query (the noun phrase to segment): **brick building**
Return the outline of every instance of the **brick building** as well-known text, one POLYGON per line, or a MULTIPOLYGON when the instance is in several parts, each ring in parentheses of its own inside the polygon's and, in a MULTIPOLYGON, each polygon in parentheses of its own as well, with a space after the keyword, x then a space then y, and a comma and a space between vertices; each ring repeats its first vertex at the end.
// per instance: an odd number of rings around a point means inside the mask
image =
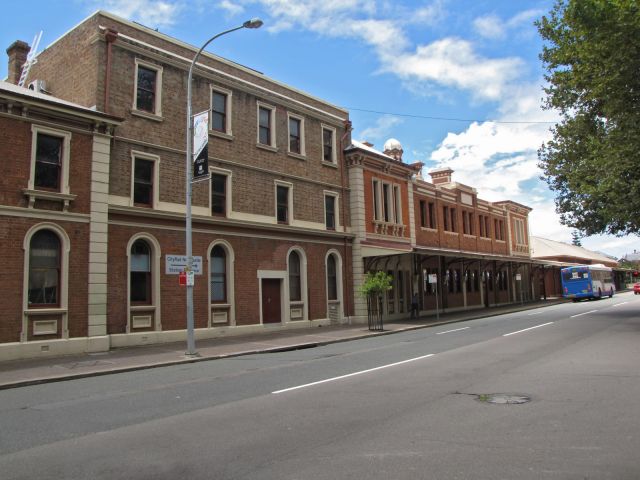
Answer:
MULTIPOLYGON (((28 123, 20 124, 13 98, 4 99, 0 120, 10 123, 3 130, 2 157, 19 154, 24 168, 19 177, 5 160, 2 165, 14 178, 3 177, 3 215, 22 216, 22 209, 44 218, 68 221, 67 216, 82 215, 83 224, 67 223, 54 229, 64 252, 58 289, 70 299, 52 298, 27 315, 49 320, 47 310, 63 310, 62 327, 47 336, 27 336, 21 314, 23 298, 18 298, 10 320, 0 322, 0 352, 10 342, 22 342, 23 353, 38 348, 68 352, 185 339, 186 296, 177 275, 185 248, 185 132, 187 71, 197 49, 158 32, 103 12, 96 12, 40 53, 27 78, 40 102, 77 109, 70 123, 80 123, 86 117, 85 127, 58 127, 62 154, 72 158, 59 166, 62 176, 71 178, 69 192, 63 188, 51 199, 50 188, 31 186, 28 168, 35 149, 28 123), (87 160, 96 137, 103 141, 100 171, 105 188, 93 191, 87 160), (101 237, 100 266, 92 269, 90 235, 101 237), (102 339, 99 347, 46 341, 65 338, 102 339), (94 203, 100 214, 100 224, 92 224, 94 203), (101 279, 99 294, 91 286, 98 275, 101 279), (93 312, 100 316, 99 328, 94 328, 93 312), (50 214, 52 200, 61 213, 50 214), (83 145, 78 128, 87 129, 83 145), (20 143, 9 139, 23 135, 20 143)), ((211 179, 193 184, 193 254, 196 258, 194 305, 196 339, 263 329, 272 324, 287 328, 348 321, 353 309, 352 283, 349 274, 352 238, 349 228, 348 180, 341 163, 342 146, 350 143, 347 111, 271 79, 258 72, 205 52, 194 69, 193 112, 210 110, 208 167, 211 179)), ((15 246, 29 243, 32 233, 26 223, 20 228, 3 227, 0 248, 11 250, 13 256, 28 255, 15 246)), ((9 81, 15 84, 28 50, 18 41, 9 50, 9 81)), ((4 272, 3 284, 26 283, 32 276, 20 257, 10 273, 4 272)), ((14 93, 19 88, 11 85, 4 90, 14 93)))
MULTIPOLYGON (((420 311, 426 314, 435 312, 437 300, 438 310, 451 311, 533 300, 539 293, 537 284, 534 280, 535 268, 530 257, 528 215, 531 209, 512 201, 490 202, 478 198, 476 190, 452 180, 453 171, 449 167, 430 171, 431 183, 421 178, 422 163, 408 164, 402 162, 403 148, 396 139, 385 142, 384 151, 378 151, 369 143, 353 142, 346 150, 346 163, 349 174, 352 226, 355 236, 353 248, 353 276, 356 287, 362 283, 363 276, 367 271, 384 270, 393 277, 393 289, 384 297, 384 311, 390 318, 407 316, 414 293, 418 293, 420 311), (437 283, 429 283, 429 275, 436 275, 437 283)), ((355 316, 360 319, 366 315, 365 299, 355 297, 355 316)))

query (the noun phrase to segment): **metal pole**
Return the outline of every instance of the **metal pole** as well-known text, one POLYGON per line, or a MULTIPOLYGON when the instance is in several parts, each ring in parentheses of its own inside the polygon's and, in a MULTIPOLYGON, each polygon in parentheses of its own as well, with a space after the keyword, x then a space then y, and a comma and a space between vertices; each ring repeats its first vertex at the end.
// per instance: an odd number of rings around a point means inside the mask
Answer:
MULTIPOLYGON (((192 170, 193 129, 192 106, 192 82, 193 70, 198 58, 202 52, 212 41, 221 36, 244 28, 257 28, 263 24, 259 19, 253 19, 237 27, 227 30, 216 35, 209 39, 199 50, 192 60, 188 73, 187 90, 187 127, 185 172, 186 180, 186 234, 185 243, 186 241, 187 272, 191 272, 193 268, 192 243, 192 170)), ((195 345, 194 330, 193 287, 188 280, 186 288, 187 322, 187 350, 186 355, 191 356, 197 356, 195 345)))

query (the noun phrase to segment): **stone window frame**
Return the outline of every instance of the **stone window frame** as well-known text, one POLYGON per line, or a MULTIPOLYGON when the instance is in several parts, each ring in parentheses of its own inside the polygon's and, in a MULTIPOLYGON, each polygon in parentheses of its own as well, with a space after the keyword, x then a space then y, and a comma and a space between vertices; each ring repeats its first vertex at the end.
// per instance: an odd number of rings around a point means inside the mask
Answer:
POLYGON ((337 158, 336 141, 337 129, 334 127, 325 124, 321 124, 321 135, 320 142, 322 150, 321 157, 323 164, 331 166, 337 166, 337 158), (331 160, 325 160, 324 155, 324 130, 330 131, 332 134, 332 145, 331 160))
POLYGON ((341 226, 339 220, 340 205, 339 200, 339 193, 333 191, 327 190, 323 190, 324 208, 324 222, 326 230, 336 231, 340 230, 341 226), (326 197, 333 197, 334 201, 334 227, 330 229, 327 225, 326 204, 326 197))
POLYGON ((274 199, 275 215, 274 215, 276 223, 284 225, 292 225, 294 217, 293 212, 293 183, 283 181, 279 180, 274 180, 274 199), (282 222, 278 221, 278 200, 277 195, 278 187, 285 187, 288 189, 287 210, 287 222, 282 222))
POLYGON ((159 65, 143 60, 139 58, 135 58, 134 80, 133 99, 131 110, 132 114, 155 120, 162 120, 162 87, 163 67, 159 65), (154 111, 150 112, 143 110, 137 109, 138 73, 138 68, 141 66, 147 69, 156 71, 155 99, 154 106, 154 111))
POLYGON ((305 118, 302 116, 291 112, 287 112, 287 151, 288 155, 293 156, 297 158, 304 159, 306 158, 305 131, 305 118), (300 151, 296 152, 291 150, 291 132, 290 125, 292 119, 299 121, 299 133, 300 151))
POLYGON ((235 253, 233 247, 228 241, 221 239, 215 239, 209 245, 207 249, 207 263, 208 267, 206 280, 207 284, 207 300, 209 307, 209 326, 213 327, 213 320, 212 309, 215 308, 228 310, 228 323, 232 326, 236 325, 235 314, 235 253), (225 293, 226 301, 223 303, 212 302, 211 289, 211 278, 212 270, 211 253, 215 247, 221 247, 225 253, 225 267, 226 271, 225 280, 225 293))
POLYGON ((232 116, 233 110, 232 105, 233 93, 232 91, 215 85, 210 85, 210 108, 211 114, 209 122, 209 133, 215 136, 230 140, 233 139, 232 122, 232 116), (213 92, 221 94, 226 96, 225 103, 225 130, 223 131, 217 130, 212 128, 213 106, 213 92))
POLYGON ((127 270, 126 273, 126 289, 127 319, 126 332, 130 334, 132 330, 131 323, 132 314, 138 311, 153 311, 154 315, 155 331, 161 330, 161 287, 160 283, 161 275, 161 247, 159 241, 151 234, 144 232, 140 232, 130 237, 126 247, 127 270), (150 247, 151 277, 151 303, 143 305, 135 305, 131 303, 130 287, 131 269, 131 249, 134 243, 139 240, 145 240, 150 247))
POLYGON ((232 183, 233 172, 230 170, 217 167, 209 167, 209 173, 212 174, 221 175, 226 177, 225 190, 225 212, 224 216, 213 215, 212 210, 212 195, 211 180, 209 183, 209 212, 211 216, 221 218, 230 218, 232 210, 232 183))
POLYGON ((276 120, 275 115, 277 107, 257 100, 256 105, 256 128, 257 126, 256 135, 256 141, 257 147, 275 152, 277 151, 276 136, 276 120), (260 142, 260 109, 265 109, 269 111, 269 144, 264 144, 260 142))
POLYGON ((44 126, 32 124, 31 128, 32 134, 32 143, 30 165, 30 171, 28 183, 28 191, 33 192, 45 192, 51 195, 61 194, 62 195, 70 195, 70 188, 69 181, 71 149, 70 145, 72 136, 71 132, 44 126), (38 136, 40 134, 61 138, 62 140, 61 169, 59 187, 58 191, 44 190, 36 189, 35 184, 35 175, 37 154, 38 136))
POLYGON ((308 320, 308 291, 307 268, 307 257, 303 248, 297 245, 290 248, 287 253, 286 260, 286 268, 287 276, 286 289, 286 302, 288 302, 289 308, 285 317, 289 321, 291 321, 291 307, 302 307, 303 311, 303 316, 300 320, 308 320), (297 253, 300 261, 300 288, 301 298, 298 302, 290 299, 289 272, 289 267, 290 257, 293 252, 297 253))
POLYGON ((149 208, 157 209, 159 204, 160 180, 160 156, 157 155, 135 150, 131 150, 131 167, 130 190, 129 206, 139 206, 134 203, 135 173, 135 163, 137 158, 153 162, 152 195, 152 203, 149 208))

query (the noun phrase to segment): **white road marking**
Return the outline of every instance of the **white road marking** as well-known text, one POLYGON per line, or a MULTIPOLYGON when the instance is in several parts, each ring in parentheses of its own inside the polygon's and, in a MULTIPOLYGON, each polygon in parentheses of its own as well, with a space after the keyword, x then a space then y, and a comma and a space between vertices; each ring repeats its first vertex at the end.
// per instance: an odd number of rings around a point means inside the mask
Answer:
POLYGON ((504 337, 516 334, 523 332, 541 327, 555 323, 553 322, 548 322, 543 324, 542 324, 532 327, 517 331, 502 335, 504 337))
POLYGON ((435 333, 438 335, 454 332, 465 330, 471 327, 462 327, 464 328, 453 329, 455 330, 450 330, 442 332, 435 333))
POLYGON ((630 302, 620 302, 622 303, 614 304, 613 307, 615 307, 629 303, 630 302))
POLYGON ((369 369, 344 375, 306 384, 271 392, 273 394, 277 394, 299 389, 320 384, 339 380, 358 375, 375 371, 411 362, 419 360, 433 356, 435 354, 430 354, 422 356, 413 358, 406 360, 369 369))
POLYGON ((540 312, 529 313, 528 315, 530 316, 537 315, 544 313, 545 312, 540 311, 540 312))
POLYGON ((570 318, 573 318, 588 314, 593 313, 599 311, 597 310, 593 310, 589 311, 574 315, 570 316, 570 318))

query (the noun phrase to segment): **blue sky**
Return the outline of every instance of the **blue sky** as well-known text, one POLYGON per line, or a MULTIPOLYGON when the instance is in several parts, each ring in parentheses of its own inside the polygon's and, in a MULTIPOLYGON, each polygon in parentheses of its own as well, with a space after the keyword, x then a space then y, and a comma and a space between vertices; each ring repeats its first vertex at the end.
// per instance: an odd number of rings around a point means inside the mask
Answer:
MULTIPOLYGON (((5 49, 17 38, 30 43, 37 32, 43 30, 41 50, 96 10, 106 10, 198 46, 214 34, 242 23, 246 18, 259 17, 265 22, 261 30, 242 30, 216 40, 207 50, 255 69, 279 81, 350 110, 355 139, 370 141, 379 149, 389 137, 402 142, 405 162, 422 161, 425 165, 425 178, 429 169, 449 165, 454 171, 454 180, 477 188, 480 197, 493 201, 510 199, 532 207, 531 234, 570 243, 572 230, 559 224, 551 193, 537 168, 537 149, 549 136, 549 128, 558 117, 540 108, 544 73, 538 57, 542 43, 532 22, 551 9, 552 0, 403 0, 192 0, 36 0, 20 5, 16 2, 4 3, 0 34, 5 49)), ((596 236, 582 239, 583 246, 619 257, 640 248, 639 237, 596 236)), ((0 78, 6 78, 7 63, 0 61, 0 78)))

